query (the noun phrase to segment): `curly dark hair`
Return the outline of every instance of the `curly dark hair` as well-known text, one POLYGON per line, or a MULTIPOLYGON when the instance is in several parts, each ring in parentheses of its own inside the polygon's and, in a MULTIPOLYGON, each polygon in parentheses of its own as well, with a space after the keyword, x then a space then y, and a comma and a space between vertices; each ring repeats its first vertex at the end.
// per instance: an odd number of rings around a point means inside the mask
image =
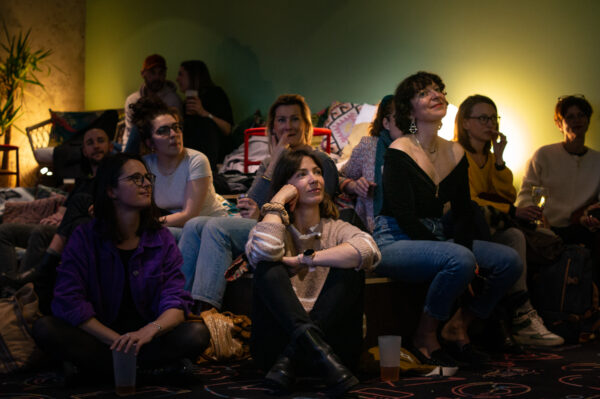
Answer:
MULTIPOLYGON (((118 186, 124 164, 132 159, 141 162, 147 170, 147 166, 140 156, 132 154, 122 153, 119 153, 105 157, 98 168, 95 181, 94 217, 99 221, 100 231, 103 236, 117 243, 121 242, 122 238, 119 233, 113 199, 108 196, 108 187, 114 188, 118 186)), ((159 222, 160 212, 154 201, 154 195, 152 195, 151 203, 148 208, 141 210, 140 215, 140 223, 137 232, 139 236, 145 231, 155 231, 161 228, 163 225, 159 222)))
POLYGON ((167 106, 161 99, 155 96, 141 97, 136 103, 130 105, 131 109, 133 110, 132 121, 139 131, 142 142, 144 143, 152 137, 152 122, 156 117, 167 114, 173 116, 177 121, 181 120, 178 109, 167 106))
MULTIPOLYGON (((321 170, 323 170, 322 164, 313 150, 303 149, 292 151, 286 151, 282 154, 277 162, 272 178, 270 190, 270 199, 284 186, 300 167, 304 157, 310 157, 321 170)), ((330 218, 337 219, 339 216, 339 211, 329 196, 325 191, 323 201, 319 204, 320 214, 321 218, 330 218)), ((290 221, 293 221, 293 216, 286 204, 286 208, 290 216, 290 221)))
POLYGON ((435 74, 423 71, 420 71, 404 79, 397 87, 394 95, 395 115, 396 124, 399 129, 407 134, 408 134, 411 121, 412 106, 411 101, 419 91, 432 84, 437 84, 442 91, 445 89, 445 85, 440 77, 435 74))
POLYGON ((380 102, 377 111, 376 116, 369 128, 369 135, 372 136, 378 137, 383 129, 383 120, 388 117, 389 117, 393 110, 393 103, 394 95, 386 95, 380 102))
MULTIPOLYGON (((454 140, 458 141, 464 149, 472 153, 476 152, 472 146, 467 132, 463 126, 464 119, 471 117, 471 113, 474 106, 481 103, 486 103, 492 106, 497 114, 497 108, 494 102, 489 97, 477 94, 470 96, 463 101, 459 107, 455 119, 454 140)), ((483 153, 488 155, 492 144, 490 140, 489 141, 484 144, 483 153)))
POLYGON ((583 114, 589 119, 592 115, 593 111, 591 104, 581 95, 570 95, 566 96, 560 97, 555 107, 554 118, 555 122, 561 123, 563 119, 568 110, 571 106, 575 106, 580 109, 583 114))

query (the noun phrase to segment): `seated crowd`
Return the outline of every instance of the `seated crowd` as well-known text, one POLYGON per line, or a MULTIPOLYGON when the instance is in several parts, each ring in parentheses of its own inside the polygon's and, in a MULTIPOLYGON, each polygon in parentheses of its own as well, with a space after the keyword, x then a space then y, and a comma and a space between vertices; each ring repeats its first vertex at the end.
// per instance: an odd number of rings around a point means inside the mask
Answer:
POLYGON ((468 327, 477 319, 487 320, 500 302, 509 303, 508 339, 524 345, 562 345, 564 339, 548 330, 528 296, 526 238, 518 225, 488 225, 484 214, 491 212, 524 224, 537 222, 569 243, 581 243, 591 250, 597 266, 600 195, 600 153, 584 145, 593 108, 580 96, 559 97, 554 117, 564 141, 542 147, 532 155, 519 193, 513 185, 513 176, 503 159, 507 138, 499 129, 499 114, 493 100, 481 95, 470 96, 459 106, 453 142, 437 136, 448 107, 444 81, 437 75, 421 71, 402 80, 394 94, 383 97, 367 137, 363 137, 339 172, 330 156, 310 147, 313 131, 310 109, 300 94, 280 95, 269 109, 266 130, 271 155, 262 161, 249 192, 237 200, 237 210, 215 191, 212 176, 223 157, 234 120, 226 93, 213 83, 203 61, 182 62, 177 81, 185 99, 181 100, 173 83, 166 81, 166 62, 155 54, 144 61, 142 89, 127 98, 127 151, 113 156, 103 126, 91 126, 85 133, 82 152, 90 168, 90 177, 78 183, 61 212, 38 226, 0 225, 0 256, 10 261, 4 283, 18 286, 33 280, 44 316, 34 324, 33 334, 39 346, 57 360, 70 362, 81 369, 106 374, 110 371, 110 349, 136 352, 141 367, 190 363, 208 347, 210 336, 205 324, 187 321, 189 314, 222 307, 226 285, 225 272, 235 259, 243 254, 253 275, 251 354, 257 366, 266 373, 265 382, 276 391, 290 390, 297 375, 314 374, 322 379, 331 395, 341 395, 359 382, 354 375, 362 348, 365 272, 409 283, 429 284, 414 335, 403 344, 423 364, 452 367, 484 364, 490 357, 472 345, 468 327), (347 214, 342 217, 333 200, 342 193, 351 196, 362 229, 352 224, 347 214), (542 208, 532 198, 532 186, 544 186, 551 192, 542 208), (27 247, 22 274, 18 274, 14 246, 27 247))

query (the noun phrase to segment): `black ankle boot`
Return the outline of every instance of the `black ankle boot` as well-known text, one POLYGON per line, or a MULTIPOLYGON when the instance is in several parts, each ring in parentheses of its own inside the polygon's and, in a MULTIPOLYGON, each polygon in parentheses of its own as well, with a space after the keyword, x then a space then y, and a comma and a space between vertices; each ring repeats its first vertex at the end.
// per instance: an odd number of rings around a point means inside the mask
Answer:
POLYGON ((324 340, 321 332, 315 328, 309 328, 299 335, 296 341, 298 347, 306 351, 309 357, 312 357, 316 362, 327 386, 329 395, 335 397, 341 395, 360 382, 358 380, 349 369, 345 367, 329 345, 324 340))
POLYGON ((265 383, 277 393, 289 392, 295 380, 295 373, 291 356, 292 355, 285 352, 275 362, 265 377, 265 383))

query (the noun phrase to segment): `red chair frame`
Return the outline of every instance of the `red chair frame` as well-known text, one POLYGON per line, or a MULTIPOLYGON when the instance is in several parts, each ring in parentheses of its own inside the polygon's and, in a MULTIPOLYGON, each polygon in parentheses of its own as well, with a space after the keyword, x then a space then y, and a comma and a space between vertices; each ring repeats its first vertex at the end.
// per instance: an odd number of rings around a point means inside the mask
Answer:
MULTIPOLYGON (((262 161, 255 161, 249 160, 248 154, 249 140, 251 136, 266 136, 266 127, 258 127, 254 128, 246 129, 244 133, 244 173, 248 173, 248 166, 253 165, 259 165, 262 161)), ((313 128, 313 136, 326 136, 326 145, 325 150, 329 155, 331 152, 331 130, 326 128, 313 128)))

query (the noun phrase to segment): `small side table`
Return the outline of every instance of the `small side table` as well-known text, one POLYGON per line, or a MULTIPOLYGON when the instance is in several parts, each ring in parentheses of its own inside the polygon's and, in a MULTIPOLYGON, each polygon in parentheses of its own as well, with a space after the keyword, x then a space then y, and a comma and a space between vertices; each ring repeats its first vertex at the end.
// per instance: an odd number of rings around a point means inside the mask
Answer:
POLYGON ((4 153, 3 157, 7 157, 11 151, 15 151, 16 157, 16 170, 4 169, 0 169, 0 175, 16 175, 16 186, 19 187, 20 185, 20 179, 19 156, 19 147, 12 145, 0 144, 0 151, 4 153))

